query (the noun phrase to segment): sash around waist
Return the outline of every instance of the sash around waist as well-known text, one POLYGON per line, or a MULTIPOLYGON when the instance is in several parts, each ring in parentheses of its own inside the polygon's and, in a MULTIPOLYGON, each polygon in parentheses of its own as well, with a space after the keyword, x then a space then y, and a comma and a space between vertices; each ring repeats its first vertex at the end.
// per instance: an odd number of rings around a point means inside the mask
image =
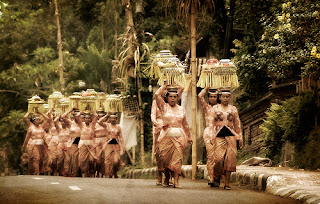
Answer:
POLYGON ((99 137, 95 138, 95 141, 98 141, 107 140, 107 137, 99 137))
POLYGON ((93 143, 93 141, 91 140, 84 140, 80 139, 80 143, 82 143, 82 145, 92 145, 93 143))
POLYGON ((170 125, 169 130, 166 135, 168 137, 178 137, 183 136, 182 131, 181 133, 181 128, 173 127, 171 127, 170 125))
POLYGON ((42 139, 33 139, 34 145, 43 145, 44 144, 44 140, 42 139))
POLYGON ((169 126, 167 127, 172 128, 182 128, 182 125, 181 124, 177 124, 173 123, 174 124, 169 124, 169 126))

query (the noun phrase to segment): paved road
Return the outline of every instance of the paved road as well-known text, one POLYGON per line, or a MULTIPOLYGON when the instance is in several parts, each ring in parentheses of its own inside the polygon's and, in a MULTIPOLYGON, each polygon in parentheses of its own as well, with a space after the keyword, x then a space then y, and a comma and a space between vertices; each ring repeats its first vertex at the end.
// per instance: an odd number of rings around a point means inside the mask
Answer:
POLYGON ((296 200, 278 197, 259 191, 248 190, 240 187, 233 187, 233 190, 229 191, 218 188, 210 188, 204 180, 199 181, 181 180, 182 189, 175 189, 171 187, 167 188, 155 185, 155 180, 147 179, 119 179, 97 178, 72 178, 48 176, 33 176, 25 175, 23 176, 16 176, 0 177, 0 203, 57 203, 61 204, 66 203, 75 203, 79 204, 84 203, 154 203, 186 204, 191 203, 195 204, 202 203, 250 204, 279 203, 298 203, 296 200))

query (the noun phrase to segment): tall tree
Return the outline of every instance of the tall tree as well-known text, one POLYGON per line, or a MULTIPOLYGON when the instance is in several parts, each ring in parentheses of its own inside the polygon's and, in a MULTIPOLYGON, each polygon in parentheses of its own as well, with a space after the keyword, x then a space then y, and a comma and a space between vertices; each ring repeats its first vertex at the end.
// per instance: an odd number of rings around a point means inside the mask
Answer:
POLYGON ((61 87, 61 92, 64 92, 65 88, 65 83, 63 74, 64 72, 63 61, 62 44, 61 33, 60 22, 59 15, 58 4, 57 0, 54 0, 55 8, 55 12, 57 28, 57 45, 58 51, 59 63, 58 67, 59 71, 59 76, 61 87))

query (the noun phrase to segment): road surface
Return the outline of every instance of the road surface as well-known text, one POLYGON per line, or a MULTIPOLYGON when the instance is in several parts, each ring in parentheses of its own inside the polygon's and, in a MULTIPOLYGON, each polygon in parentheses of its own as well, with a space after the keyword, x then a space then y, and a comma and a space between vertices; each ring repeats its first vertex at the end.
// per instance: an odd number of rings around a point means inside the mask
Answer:
POLYGON ((85 203, 153 203, 187 204, 189 203, 196 204, 200 203, 241 204, 288 203, 286 204, 299 203, 295 200, 276 196, 260 191, 255 191, 240 187, 235 186, 229 191, 222 188, 210 188, 204 180, 194 181, 183 179, 179 182, 183 189, 176 189, 171 187, 167 188, 155 185, 156 180, 146 179, 120 179, 98 178, 76 178, 52 176, 41 176, 22 175, 18 176, 14 176, 0 177, 0 203, 57 203, 61 204, 66 203, 74 203, 78 204, 85 203))

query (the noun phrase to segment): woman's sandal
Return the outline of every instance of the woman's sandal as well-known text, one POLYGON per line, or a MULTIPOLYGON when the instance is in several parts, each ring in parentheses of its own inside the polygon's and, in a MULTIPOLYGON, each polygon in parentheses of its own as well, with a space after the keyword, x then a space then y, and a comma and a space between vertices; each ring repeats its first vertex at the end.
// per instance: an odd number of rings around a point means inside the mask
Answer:
POLYGON ((224 189, 227 190, 231 190, 231 187, 229 186, 224 186, 224 189))
POLYGON ((156 185, 160 185, 158 186, 162 185, 162 182, 158 181, 157 180, 156 185))
POLYGON ((217 182, 208 182, 208 185, 210 185, 210 187, 218 187, 221 185, 217 182))
POLYGON ((176 188, 181 189, 182 187, 182 186, 174 184, 173 187, 174 188, 176 188))
POLYGON ((168 184, 164 182, 162 185, 164 187, 169 187, 169 185, 168 184))

